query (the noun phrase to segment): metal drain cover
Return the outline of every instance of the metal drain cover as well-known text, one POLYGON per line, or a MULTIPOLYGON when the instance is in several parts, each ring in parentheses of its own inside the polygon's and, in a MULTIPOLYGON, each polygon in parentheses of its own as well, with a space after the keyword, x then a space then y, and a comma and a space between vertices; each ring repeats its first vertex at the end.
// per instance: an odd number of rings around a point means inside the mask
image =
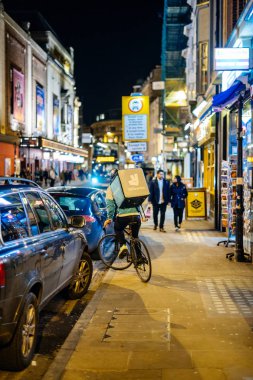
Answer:
POLYGON ((170 316, 169 309, 115 309, 109 322, 104 336, 102 341, 107 343, 112 342, 117 342, 132 343, 136 342, 159 343, 168 343, 170 340, 170 316))

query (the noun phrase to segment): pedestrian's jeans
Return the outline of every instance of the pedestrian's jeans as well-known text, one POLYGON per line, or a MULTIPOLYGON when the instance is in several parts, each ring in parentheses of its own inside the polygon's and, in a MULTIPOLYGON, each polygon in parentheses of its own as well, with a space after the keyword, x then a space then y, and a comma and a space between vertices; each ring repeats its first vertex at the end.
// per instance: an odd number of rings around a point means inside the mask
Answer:
POLYGON ((175 227, 179 227, 177 226, 182 223, 183 215, 184 208, 178 208, 176 205, 173 209, 174 215, 174 221, 175 227))
POLYGON ((165 215, 167 205, 164 203, 160 204, 153 204, 153 211, 154 225, 157 226, 158 226, 158 215, 160 209, 160 221, 159 228, 163 228, 164 227, 165 215))

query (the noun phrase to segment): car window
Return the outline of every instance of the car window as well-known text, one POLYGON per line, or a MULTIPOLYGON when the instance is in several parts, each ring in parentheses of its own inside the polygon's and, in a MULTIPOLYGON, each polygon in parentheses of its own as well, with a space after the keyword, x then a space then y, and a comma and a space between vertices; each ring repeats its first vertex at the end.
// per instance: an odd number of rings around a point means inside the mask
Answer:
POLYGON ((67 223, 65 219, 56 203, 49 197, 45 194, 41 194, 43 200, 49 209, 51 216, 52 222, 54 229, 65 228, 67 227, 67 223))
POLYGON ((36 218, 39 228, 40 233, 47 232, 51 231, 51 227, 49 215, 42 200, 40 196, 37 192, 26 192, 25 194, 32 209, 36 218))
POLYGON ((101 193, 97 193, 95 199, 95 200, 97 204, 100 209, 102 208, 106 208, 106 203, 105 199, 101 193))
POLYGON ((1 229, 1 233, 3 242, 7 242, 15 240, 29 236, 29 233, 27 217, 22 203, 19 194, 12 194, 10 195, 5 195, 0 197, 0 207, 1 229))
POLYGON ((87 198, 75 197, 69 195, 65 195, 53 194, 54 193, 51 194, 68 216, 73 215, 84 215, 82 214, 89 215, 90 213, 90 203, 88 199, 87 198))
POLYGON ((31 233, 32 236, 38 235, 40 231, 39 232, 39 227, 34 212, 33 212, 31 207, 26 197, 23 194, 22 199, 24 204, 25 204, 29 221, 31 233))

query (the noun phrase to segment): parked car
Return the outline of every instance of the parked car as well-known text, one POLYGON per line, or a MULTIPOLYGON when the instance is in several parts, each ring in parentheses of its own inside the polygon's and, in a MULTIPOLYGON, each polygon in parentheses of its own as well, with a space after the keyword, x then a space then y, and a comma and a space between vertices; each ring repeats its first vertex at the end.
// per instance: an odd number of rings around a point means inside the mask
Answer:
POLYGON ((82 215, 86 222, 85 226, 83 228, 88 244, 88 252, 92 254, 94 258, 97 257, 96 250, 100 239, 104 233, 103 226, 104 222, 107 218, 106 202, 105 197, 105 191, 90 187, 82 187, 60 186, 47 189, 51 196, 57 201, 69 219, 73 215, 82 215))
POLYGON ((91 259, 87 252, 87 241, 82 231, 85 221, 84 217, 73 215, 68 223, 66 216, 55 200, 35 183, 28 180, 0 177, 0 184, 0 369, 21 370, 29 365, 34 355, 38 326, 38 313, 48 301, 60 291, 65 288, 69 298, 74 299, 82 297, 87 291, 92 277, 93 268, 91 259))

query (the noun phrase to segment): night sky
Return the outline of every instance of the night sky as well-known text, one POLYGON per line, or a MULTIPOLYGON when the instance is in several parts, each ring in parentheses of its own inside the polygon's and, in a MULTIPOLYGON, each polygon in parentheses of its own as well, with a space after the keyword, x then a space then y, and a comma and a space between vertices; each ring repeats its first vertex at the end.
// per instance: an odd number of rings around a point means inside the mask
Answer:
POLYGON ((12 10, 36 10, 41 12, 66 47, 71 46, 75 49, 75 74, 77 93, 83 103, 84 109, 84 121, 88 124, 94 121, 96 115, 108 109, 121 107, 121 96, 131 94, 133 85, 140 79, 145 80, 154 67, 161 64, 161 50, 162 28, 163 0, 71 0, 65 6, 62 0, 3 0, 5 11, 12 10))

